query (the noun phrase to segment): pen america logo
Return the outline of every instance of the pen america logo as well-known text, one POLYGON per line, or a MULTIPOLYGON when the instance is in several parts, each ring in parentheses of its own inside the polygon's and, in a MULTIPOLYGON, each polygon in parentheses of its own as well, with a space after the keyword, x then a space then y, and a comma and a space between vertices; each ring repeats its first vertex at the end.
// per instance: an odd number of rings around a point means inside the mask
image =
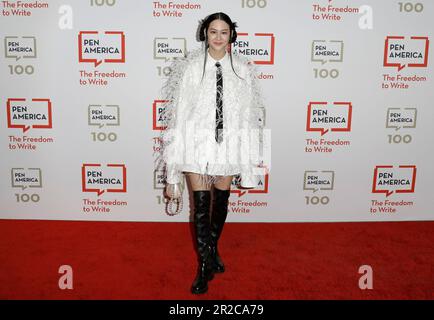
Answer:
POLYGON ((416 165, 400 165, 396 166, 390 165, 379 165, 375 167, 373 176, 372 193, 384 193, 387 198, 394 193, 414 193, 415 189, 416 175, 416 165))
POLYGON ((417 108, 403 108, 391 107, 387 109, 386 125, 386 129, 387 128, 395 129, 397 131, 403 128, 416 128, 417 112, 417 108))
POLYGON ((187 42, 186 38, 182 38, 174 37, 176 38, 155 37, 154 40, 154 60, 163 60, 166 62, 176 58, 185 57, 187 50, 187 42))
POLYGON ((426 68, 428 64, 429 41, 428 37, 422 36, 411 36, 409 39, 404 36, 387 36, 385 40, 383 66, 388 67, 397 68, 397 71, 400 71, 406 67, 411 68, 426 68))
POLYGON ((8 128, 17 128, 22 129, 24 133, 31 128, 34 129, 52 129, 52 105, 50 99, 44 98, 32 98, 30 101, 25 98, 9 98, 7 101, 7 116, 8 128))
POLYGON ((329 62, 342 62, 344 53, 344 42, 339 40, 332 40, 328 41, 324 40, 312 40, 311 57, 311 62, 319 62, 323 65, 329 62))
POLYGON ((97 163, 86 163, 82 165, 82 191, 85 193, 96 193, 97 197, 96 199, 88 198, 83 198, 83 205, 82 209, 84 213, 110 213, 113 208, 126 206, 128 205, 127 201, 114 199, 102 199, 98 197, 105 193, 127 193, 126 165, 122 164, 110 164, 104 165, 97 163))
POLYGON ((409 107, 387 107, 386 122, 386 129, 392 129, 390 134, 387 135, 387 139, 389 144, 408 144, 412 143, 413 139, 413 135, 407 129, 415 129, 417 121, 417 108, 409 107))
POLYGON ((42 188, 42 172, 40 168, 11 168, 11 184, 13 188, 20 188, 23 190, 27 188, 42 188))
MULTIPOLYGON (((80 31, 78 37, 78 56, 79 63, 86 64, 93 64, 94 68, 100 67, 103 64, 118 64, 116 65, 124 64, 126 60, 126 52, 125 36, 123 31, 105 31, 101 32, 97 31, 80 31)), ((106 71, 94 70, 79 70, 79 83, 83 86, 108 86, 112 78, 127 78, 127 74, 124 72, 119 72, 115 70, 106 71)))
POLYGON ((407 70, 407 73, 414 71, 421 72, 426 69, 428 65, 429 45, 429 38, 425 36, 412 36, 408 37, 402 36, 387 36, 385 40, 383 59, 383 66, 386 68, 391 68, 396 69, 396 74, 383 73, 382 78, 383 82, 381 84, 382 89, 409 89, 416 83, 427 82, 427 76, 416 74, 402 74, 402 70, 407 70))
POLYGON ((303 190, 312 192, 305 195, 305 204, 311 206, 315 206, 328 205, 330 202, 330 196, 324 195, 319 191, 330 191, 334 190, 335 182, 335 172, 331 170, 306 170, 304 173, 303 186, 303 190))
POLYGON ((90 136, 93 142, 115 142, 118 138, 118 133, 114 131, 108 131, 120 126, 120 109, 119 105, 114 105, 108 104, 104 105, 92 104, 88 106, 88 126, 93 129, 90 133, 90 136), (105 126, 106 130, 102 130, 105 126))
POLYGON ((313 40, 311 46, 311 62, 321 66, 315 66, 312 71, 315 79, 324 79, 328 78, 335 79, 339 77, 340 73, 338 66, 343 63, 344 55, 344 41, 338 40, 313 40), (327 68, 326 64, 331 64, 332 63, 334 65, 327 68))
POLYGON ((99 31, 80 31, 78 37, 79 63, 93 63, 96 68, 103 63, 125 63, 125 34, 121 31, 105 31, 100 33, 99 31))
POLYGON ((352 110, 352 106, 351 102, 334 102, 331 107, 327 102, 309 102, 307 112, 307 116, 306 131, 316 132, 320 132, 322 136, 329 132, 342 132, 351 131, 352 110))
MULTIPOLYGON (((153 121, 152 126, 152 130, 156 131, 160 131, 160 136, 153 136, 153 155, 156 156, 161 153, 162 147, 161 131, 167 129, 164 125, 164 105, 168 100, 154 100, 152 104, 152 112, 153 116, 152 117, 153 121)), ((161 181, 161 177, 163 176, 163 172, 161 172, 158 175, 157 172, 154 172, 154 181, 161 181)))
POLYGON ((4 38, 5 48, 5 58, 14 59, 17 61, 21 59, 32 59, 37 58, 37 52, 36 37, 32 36, 7 36, 4 38))
POLYGON ((11 168, 11 185, 14 190, 14 195, 17 203, 24 203, 26 206, 30 204, 39 202, 41 198, 37 190, 42 190, 42 170, 39 168, 27 168, 18 167, 14 168, 11 168), (22 189, 18 191, 15 189, 22 189))
POLYGON ((334 190, 334 185, 335 175, 334 171, 328 170, 315 171, 313 170, 306 170, 304 173, 304 177, 303 190, 307 191, 311 191, 314 193, 318 191, 329 190, 334 190))
POLYGON ((39 143, 50 143, 54 142, 54 138, 46 135, 32 136, 27 135, 28 131, 35 131, 52 129, 53 125, 52 120, 52 104, 50 99, 46 98, 34 98, 30 99, 22 98, 8 98, 6 104, 7 127, 11 129, 18 129, 22 130, 23 135, 19 135, 10 134, 8 137, 9 142, 8 146, 10 150, 28 150, 32 151, 37 149, 39 143))
POLYGON ((91 163, 87 163, 82 165, 82 192, 95 192, 99 196, 105 192, 110 193, 126 193, 127 189, 126 170, 126 166, 123 164, 108 164, 104 166, 100 164, 91 163))
POLYGON ((230 49, 234 52, 246 57, 252 60, 255 64, 268 65, 274 65, 274 58, 275 38, 273 33, 248 33, 238 32, 237 40, 232 44, 230 49))
MULTIPOLYGON (((161 168, 156 168, 158 169, 154 169, 154 184, 153 188, 157 190, 162 190, 164 189, 166 184, 165 177, 165 169, 161 168)), ((184 183, 184 180, 182 180, 182 183, 184 183)))
POLYGON ((415 205, 411 198, 412 195, 415 191, 417 166, 413 165, 378 165, 374 168, 372 190, 372 194, 385 194, 385 199, 372 199, 370 209, 369 208, 371 214, 397 214, 400 208, 409 207, 415 205), (398 194, 407 195, 405 198, 392 200, 388 197, 395 193, 398 194))
POLYGON ((152 126, 153 130, 163 130, 165 129, 164 122, 165 119, 163 118, 164 112, 164 104, 169 100, 154 100, 153 104, 152 105, 153 115, 152 120, 153 118, 153 122, 152 126))
MULTIPOLYGON (((319 132, 323 136, 330 132, 342 133, 351 131, 352 117, 352 102, 334 102, 331 104, 327 102, 318 101, 320 102, 309 102, 307 109, 306 132, 319 132)), ((342 139, 333 140, 324 138, 316 139, 307 137, 306 142, 305 152, 333 152, 335 146, 348 146, 352 143, 348 140, 340 140, 342 139)))
POLYGON ((118 105, 88 105, 88 126, 96 126, 99 128, 106 126, 120 126, 120 109, 118 105))

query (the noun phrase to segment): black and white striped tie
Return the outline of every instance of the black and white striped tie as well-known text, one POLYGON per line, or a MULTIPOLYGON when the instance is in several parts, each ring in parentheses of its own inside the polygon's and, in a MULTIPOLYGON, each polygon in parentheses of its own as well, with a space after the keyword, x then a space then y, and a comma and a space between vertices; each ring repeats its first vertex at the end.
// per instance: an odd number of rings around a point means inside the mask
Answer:
POLYGON ((215 138, 217 142, 217 143, 221 143, 223 140, 223 84, 222 69, 221 65, 218 61, 215 65, 217 67, 216 76, 216 127, 215 138))

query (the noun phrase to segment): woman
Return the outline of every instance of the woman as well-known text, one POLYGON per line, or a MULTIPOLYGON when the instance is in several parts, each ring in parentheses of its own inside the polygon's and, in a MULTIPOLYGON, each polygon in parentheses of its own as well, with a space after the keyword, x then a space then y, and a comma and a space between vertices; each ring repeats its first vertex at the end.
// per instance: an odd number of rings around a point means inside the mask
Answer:
POLYGON ((245 59, 227 51, 228 45, 237 39, 236 25, 226 14, 219 12, 210 15, 203 20, 199 29, 199 40, 203 42, 202 48, 189 53, 185 58, 175 61, 171 67, 171 75, 163 89, 166 102, 162 117, 166 127, 162 134, 162 148, 161 159, 165 166, 166 189, 172 195, 174 189, 181 184, 184 175, 188 178, 193 191, 194 207, 194 222, 199 263, 198 271, 191 289, 194 294, 205 293, 208 289, 208 281, 212 279, 215 273, 221 273, 226 270, 218 253, 217 246, 227 215, 230 187, 234 176, 240 176, 242 188, 255 188, 255 174, 259 163, 260 129, 262 129, 265 115, 260 92, 255 77, 254 66, 245 59), (212 214, 210 218, 211 188, 213 186, 213 197, 212 214))

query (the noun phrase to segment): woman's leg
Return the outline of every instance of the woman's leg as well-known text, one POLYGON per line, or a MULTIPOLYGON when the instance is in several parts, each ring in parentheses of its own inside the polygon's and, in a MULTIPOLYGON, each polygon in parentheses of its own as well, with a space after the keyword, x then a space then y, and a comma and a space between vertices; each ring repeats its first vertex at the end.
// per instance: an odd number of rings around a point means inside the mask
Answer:
POLYGON ((228 201, 230 194, 230 189, 233 176, 223 176, 219 181, 214 184, 211 223, 210 230, 211 228, 211 253, 212 259, 213 271, 217 273, 221 273, 225 271, 225 268, 222 260, 218 253, 217 244, 223 229, 226 219, 228 211, 228 201))
POLYGON ((188 178, 191 185, 193 191, 200 191, 207 190, 209 191, 211 187, 211 184, 207 183, 207 179, 202 175, 195 173, 189 172, 187 172, 185 173, 188 178))
POLYGON ((222 176, 215 184, 214 182, 214 187, 218 188, 220 190, 229 190, 232 182, 233 176, 222 176))
POLYGON ((213 278, 211 255, 211 250, 210 246, 211 242, 210 229, 210 213, 211 195, 210 188, 211 186, 206 183, 206 179, 199 174, 186 172, 186 174, 192 187, 194 203, 194 218, 193 222, 195 230, 195 237, 199 261, 197 273, 191 288, 192 293, 199 294, 207 292, 208 288, 208 281, 213 278))

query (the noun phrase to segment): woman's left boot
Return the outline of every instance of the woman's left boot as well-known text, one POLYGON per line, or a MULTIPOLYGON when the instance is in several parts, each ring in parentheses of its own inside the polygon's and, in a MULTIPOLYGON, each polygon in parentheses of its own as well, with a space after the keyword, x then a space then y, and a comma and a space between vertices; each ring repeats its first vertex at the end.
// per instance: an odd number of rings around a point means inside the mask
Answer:
POLYGON ((191 290, 193 294, 199 294, 207 292, 208 288, 208 281, 213 279, 212 265, 210 247, 210 215, 209 217, 210 208, 211 192, 208 190, 204 191, 193 191, 194 205, 194 219, 195 235, 198 254, 198 268, 196 277, 192 285, 191 290))
POLYGON ((212 268, 214 273, 222 273, 226 270, 223 262, 218 252, 217 244, 220 237, 227 217, 228 209, 228 201, 230 194, 230 190, 221 190, 214 187, 213 196, 213 202, 211 220, 211 252, 212 268))

